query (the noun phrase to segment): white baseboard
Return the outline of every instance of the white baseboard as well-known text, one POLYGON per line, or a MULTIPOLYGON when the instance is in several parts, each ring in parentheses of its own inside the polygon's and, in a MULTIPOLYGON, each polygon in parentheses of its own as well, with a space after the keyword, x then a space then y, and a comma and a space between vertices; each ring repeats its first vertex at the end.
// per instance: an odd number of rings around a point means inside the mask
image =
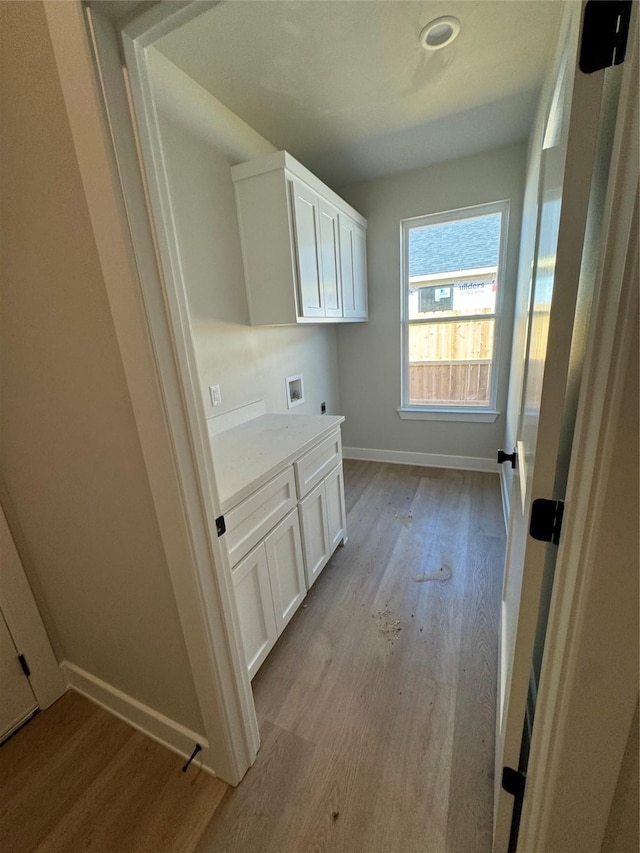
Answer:
POLYGON ((64 660, 60 665, 61 672, 68 686, 147 736, 181 756, 188 759, 197 743, 203 748, 197 755, 193 763, 212 775, 217 775, 209 762, 209 750, 207 741, 202 735, 192 731, 75 665, 64 660))
POLYGON ((348 459, 383 462, 399 464, 484 472, 497 474, 495 458, 472 457, 415 452, 399 451, 364 448, 343 447, 343 457, 348 459))
POLYGON ((504 521, 506 534, 508 535, 510 510, 509 489, 507 483, 507 473, 505 469, 505 465, 502 465, 500 471, 500 479, 502 503, 504 521))

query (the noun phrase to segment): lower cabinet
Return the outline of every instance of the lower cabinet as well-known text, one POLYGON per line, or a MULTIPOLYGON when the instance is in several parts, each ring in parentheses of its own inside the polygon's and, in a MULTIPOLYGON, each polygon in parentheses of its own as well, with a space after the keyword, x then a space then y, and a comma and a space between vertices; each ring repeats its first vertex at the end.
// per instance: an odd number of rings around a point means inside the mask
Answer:
POLYGON ((301 520, 307 587, 310 588, 338 545, 345 535, 345 512, 343 474, 342 465, 338 465, 299 503, 301 520))
POLYGON ((227 528, 226 545, 232 567, 232 576, 246 663, 250 677, 253 677, 336 548, 347 536, 340 434, 336 430, 265 484, 257 489, 226 514, 227 528))
POLYGON ((282 631, 304 598, 306 591, 298 514, 298 510, 294 509, 266 536, 264 540, 233 568, 232 573, 246 663, 250 678, 254 676, 282 631))

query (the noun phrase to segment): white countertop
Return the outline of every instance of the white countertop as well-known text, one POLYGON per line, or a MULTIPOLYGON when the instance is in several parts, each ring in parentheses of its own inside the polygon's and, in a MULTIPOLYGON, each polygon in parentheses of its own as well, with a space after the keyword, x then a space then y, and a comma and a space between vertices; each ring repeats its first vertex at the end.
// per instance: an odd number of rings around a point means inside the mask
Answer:
POLYGON ((344 421, 344 417, 325 415, 315 416, 291 414, 265 414, 212 436, 210 440, 222 512, 227 511, 290 464, 334 430, 344 421))

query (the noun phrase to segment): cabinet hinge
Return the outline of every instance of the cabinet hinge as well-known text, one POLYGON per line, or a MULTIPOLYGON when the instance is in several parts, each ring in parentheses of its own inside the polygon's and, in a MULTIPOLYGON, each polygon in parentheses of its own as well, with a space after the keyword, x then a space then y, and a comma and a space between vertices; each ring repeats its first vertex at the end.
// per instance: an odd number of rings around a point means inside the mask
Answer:
POLYGON ((226 527, 225 520, 223 514, 216 519, 216 526, 217 536, 220 537, 226 532, 226 527))
POLYGON ((529 532, 535 540, 550 542, 555 545, 559 544, 565 502, 545 499, 537 499, 532 502, 529 532))
POLYGON ((632 6, 632 0, 590 0, 586 4, 584 14, 579 65, 581 71, 588 74, 622 63, 625 57, 632 6))
POLYGON ((18 654, 18 659, 21 666, 23 672, 26 677, 29 677, 31 674, 31 672, 25 657, 23 653, 18 654))
POLYGON ((514 796, 521 796, 524 791, 526 779, 526 776, 521 772, 509 767, 503 767, 502 780, 501 784, 503 789, 514 796))

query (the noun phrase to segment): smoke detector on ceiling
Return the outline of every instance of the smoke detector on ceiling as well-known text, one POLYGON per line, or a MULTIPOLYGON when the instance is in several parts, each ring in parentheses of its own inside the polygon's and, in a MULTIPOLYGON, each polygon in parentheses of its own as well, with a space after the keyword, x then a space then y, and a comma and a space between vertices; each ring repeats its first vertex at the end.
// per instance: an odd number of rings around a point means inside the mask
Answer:
POLYGON ((453 16, 441 16, 426 24, 420 32, 420 42, 423 48, 431 51, 440 49, 452 43, 459 33, 461 26, 459 19, 453 16))

